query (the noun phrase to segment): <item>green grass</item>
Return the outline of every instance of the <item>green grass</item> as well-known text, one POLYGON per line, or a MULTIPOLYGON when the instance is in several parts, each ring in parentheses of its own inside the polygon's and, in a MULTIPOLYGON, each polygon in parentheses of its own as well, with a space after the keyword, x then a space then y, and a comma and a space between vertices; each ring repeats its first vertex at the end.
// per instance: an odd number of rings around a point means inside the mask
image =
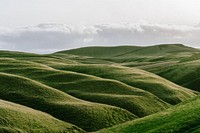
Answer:
POLYGON ((109 57, 107 56, 111 57, 118 56, 116 55, 122 54, 135 50, 139 49, 141 47, 133 46, 119 46, 115 47, 87 47, 75 49, 70 50, 66 51, 61 51, 56 53, 66 54, 79 55, 83 56, 100 57, 109 57))
MULTIPOLYGON (((105 47, 89 47, 59 52, 46 55, 42 55, 18 52, 0 51, 0 99, 27 106, 26 108, 30 107, 37 110, 50 114, 55 123, 59 125, 63 123, 63 128, 58 127, 54 130, 50 128, 48 131, 62 132, 66 128, 73 132, 73 130, 84 131, 78 128, 82 128, 86 131, 96 131, 105 128, 109 128, 100 132, 128 132, 132 131, 157 132, 163 131, 164 132, 178 132, 186 130, 186 127, 195 132, 200 130, 196 124, 197 112, 192 110, 198 110, 192 107, 188 103, 198 104, 199 95, 196 99, 186 101, 199 93, 199 65, 199 50, 179 44, 166 45, 158 45, 145 47, 131 46, 105 47), (185 117, 181 116, 190 111, 194 113, 185 117), (181 103, 180 105, 172 107, 172 106, 181 103), (165 110, 164 113, 158 113, 165 110), (180 117, 180 121, 176 118, 180 117), (182 123, 185 119, 186 123, 182 123), (108 127, 115 126, 112 128, 108 127)), ((15 125, 11 122, 19 121, 23 122, 26 117, 30 118, 26 120, 31 123, 33 119, 26 115, 22 118, 20 114, 16 119, 9 117, 8 122, 14 127, 2 127, 2 130, 13 132, 19 131, 24 132, 31 129, 31 124, 27 123, 21 126, 21 123, 15 125)), ((39 131, 45 130, 49 123, 42 124, 42 120, 36 118, 40 127, 39 131)), ((20 113, 26 113, 24 108, 20 113)), ((0 120, 4 117, 0 115, 0 120)), ((8 114, 13 114, 9 111, 8 114)))
POLYGON ((200 60, 200 53, 198 52, 194 53, 192 56, 182 59, 181 62, 186 62, 193 61, 200 60))
POLYGON ((97 76, 104 78, 117 80, 122 82, 130 86, 142 89, 143 90, 147 91, 155 95, 164 101, 171 104, 176 104, 189 98, 196 95, 190 90, 177 85, 151 73, 134 68, 130 68, 118 66, 102 65, 66 65, 64 66, 57 66, 57 69, 59 69, 84 73, 97 76))
POLYGON ((125 46, 107 47, 89 47, 74 49, 66 51, 61 51, 56 53, 61 53, 77 55, 85 56, 98 57, 102 57, 100 58, 107 57, 129 57, 135 55, 149 55, 147 56, 156 55, 160 55, 168 53, 178 52, 189 51, 193 51, 196 49, 189 47, 185 46, 181 44, 167 44, 163 45, 159 45, 143 47, 137 46, 125 46))
POLYGON ((147 69, 145 70, 152 72, 161 76, 177 84, 191 89, 196 91, 200 91, 200 71, 200 60, 191 60, 193 61, 187 60, 187 61, 185 60, 184 62, 180 62, 169 66, 159 66, 151 68, 147 67, 143 69, 147 69), (162 68, 163 67, 165 68, 162 68))
POLYGON ((16 58, 24 57, 22 58, 27 57, 38 57, 42 56, 37 54, 31 53, 20 52, 14 51, 0 51, 1 57, 6 57, 4 58, 8 57, 6 58, 13 57, 18 57, 16 58))
POLYGON ((115 106, 126 109, 134 114, 139 117, 145 116, 165 109, 171 106, 170 105, 150 93, 134 87, 125 84, 116 80, 106 79, 84 74, 68 71, 64 71, 58 70, 42 65, 25 61, 16 60, 12 60, 8 59, 9 60, 0 62, 4 65, 0 65, 0 70, 7 73, 11 73, 19 75, 30 78, 52 87, 60 90, 76 97, 89 101, 102 103, 115 106), (18 71, 15 71, 17 67, 18 71))
POLYGON ((200 95, 196 97, 191 99, 173 107, 163 112, 162 112, 149 116, 133 121, 122 124, 106 129, 100 131, 97 133, 117 133, 115 132, 124 133, 141 133, 139 132, 146 133, 184 133, 188 132, 192 133, 196 133, 200 131, 200 127, 199 123, 200 117, 200 111, 199 113, 200 107, 200 95))
MULTIPOLYGON (((175 83, 184 87, 199 91, 199 74, 198 69, 200 56, 200 50, 182 45, 183 44, 167 44, 163 45, 159 45, 143 47, 128 46, 110 47, 89 47, 59 52, 54 54, 56 56, 60 56, 56 54, 72 54, 86 56, 90 56, 91 60, 102 59, 96 64, 108 64, 103 61, 108 61, 113 62, 109 64, 117 65, 115 64, 130 67, 136 67, 159 75, 175 83)), ((77 61, 85 64, 89 64, 82 61, 77 61)))
POLYGON ((67 94, 45 85, 35 81, 19 76, 4 73, 0 73, 0 86, 1 90, 0 94, 0 98, 3 99, 24 105, 46 112, 57 118, 62 120, 76 125, 87 131, 94 131, 102 128, 107 127, 121 123, 136 118, 134 115, 127 111, 120 108, 115 107, 107 105, 92 103, 77 99, 67 94))
MULTIPOLYGON (((83 56, 87 56, 89 59, 89 57, 95 60, 99 59, 100 60, 98 64, 102 62, 105 62, 101 64, 106 64, 105 60, 106 61, 109 61, 113 63, 117 63, 134 62, 138 61, 141 62, 158 61, 175 60, 178 58, 186 56, 188 58, 187 54, 191 55, 191 53, 199 52, 199 50, 180 44, 164 44, 162 45, 158 45, 142 47, 136 46, 127 46, 99 47, 87 47, 58 52, 52 55, 58 56, 66 54, 68 55, 70 54, 83 57, 83 56), (188 53, 183 55, 182 53, 188 53)), ((87 58, 85 63, 84 60, 77 61, 85 64, 87 64, 87 58)))
POLYGON ((3 133, 29 133, 27 132, 36 133, 40 133, 44 132, 53 133, 73 133, 84 132, 84 131, 73 125, 59 120, 47 114, 40 111, 35 110, 24 106, 9 102, 8 101, 0 100, 0 132, 3 133))

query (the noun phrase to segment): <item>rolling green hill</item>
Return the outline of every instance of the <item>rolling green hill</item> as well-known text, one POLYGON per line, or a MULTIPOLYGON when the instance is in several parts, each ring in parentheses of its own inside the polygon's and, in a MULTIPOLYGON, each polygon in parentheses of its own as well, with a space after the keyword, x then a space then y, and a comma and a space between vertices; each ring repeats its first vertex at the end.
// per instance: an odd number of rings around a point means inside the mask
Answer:
POLYGON ((124 122, 135 118, 137 117, 127 111, 120 108, 115 107, 107 105, 92 103, 77 99, 67 94, 45 85, 29 79, 19 76, 4 73, 0 73, 0 86, 1 90, 0 94, 0 98, 6 100, 10 101, 30 107, 41 111, 46 112, 57 118, 67 122, 72 123, 78 126, 87 131, 92 131, 100 129, 106 127, 124 122))
POLYGON ((75 126, 65 122, 59 120, 45 113, 23 106, 17 104, 2 100, 0 100, 0 132, 3 133, 25 133, 29 132, 36 133, 41 132, 56 133, 54 132, 64 133, 68 132, 69 133, 73 133, 84 132, 84 131, 75 126))
POLYGON ((182 59, 178 62, 170 64, 170 65, 161 64, 159 65, 148 65, 139 67, 137 68, 143 69, 161 76, 179 85, 189 88, 193 90, 200 91, 200 87, 199 89, 200 83, 200 62, 200 55, 195 53, 189 57, 182 59))
POLYGON ((190 90, 177 85, 151 73, 134 68, 129 68, 120 66, 100 65, 68 65, 64 66, 56 67, 63 70, 74 71, 82 73, 86 73, 92 75, 98 76, 104 78, 110 79, 114 79, 122 82, 133 87, 136 87, 149 92, 155 95, 166 102, 172 104, 176 104, 189 98, 195 95, 194 94, 191 90, 190 90))
POLYGON ((165 54, 170 53, 175 53, 189 51, 196 51, 196 49, 182 45, 183 44, 164 44, 162 45, 148 46, 144 47, 138 46, 125 46, 107 47, 89 47, 81 48, 57 52, 60 53, 71 54, 76 55, 87 56, 105 58, 114 57, 118 57, 122 58, 129 57, 136 55, 145 56, 156 56, 165 54))
POLYGON ((74 132, 95 131, 99 130, 102 132, 128 132, 132 131, 157 132, 164 131, 181 132, 185 130, 198 132, 199 128, 196 123, 199 120, 198 113, 199 106, 192 106, 199 103, 199 79, 200 73, 199 69, 200 63, 200 51, 196 49, 179 44, 168 44, 164 45, 158 45, 145 47, 133 46, 101 47, 88 47, 64 51, 46 55, 9 51, 0 51, 0 100, 0 109, 12 116, 19 114, 16 118, 8 117, 7 123, 4 122, 3 115, 0 114, 0 122, 4 123, 0 130, 14 132, 25 132, 33 129, 33 132, 39 131, 54 132, 74 132), (47 131, 48 125, 54 123, 56 128, 52 130, 51 126, 47 131), (43 118, 48 117, 49 122, 42 124, 43 118), (41 119, 34 117, 37 112, 41 119), (33 120, 38 126, 34 128, 33 120), (26 115, 20 117, 24 114, 30 114, 30 118, 26 115), (9 104, 9 110, 4 105, 9 104), (26 126, 20 126, 24 121, 26 126), (193 112, 187 116, 186 115, 189 111, 193 112), (18 108, 24 108, 16 112, 18 108), (14 124, 12 123, 17 121, 21 122, 14 124), (180 117, 180 121, 176 118, 180 117))
POLYGON ((200 132, 200 127, 199 123, 200 117, 200 111, 199 113, 200 107, 200 96, 196 96, 198 97, 192 98, 192 99, 175 106, 163 112, 162 112, 149 116, 133 121, 122 124, 106 129, 100 131, 97 133, 117 133, 115 132, 124 133, 140 133, 138 132, 147 133, 174 133, 184 133, 188 132, 192 133, 196 133, 200 132))
MULTIPOLYGON (((200 50, 179 44, 166 44, 162 45, 157 45, 144 47, 132 46, 105 47, 88 47, 59 52, 54 55, 65 54, 72 54, 82 56, 90 56, 93 60, 102 59, 96 64, 105 64, 107 63, 100 63, 104 61, 109 61, 113 63, 113 64, 117 63, 120 65, 130 67, 136 67, 159 75, 177 84, 194 90, 199 91, 199 75, 198 69, 200 56, 200 50), (182 74, 182 69, 184 71, 182 74)), ((87 62, 81 61, 81 63, 88 64, 87 62)))
POLYGON ((56 53, 66 54, 79 55, 83 56, 100 57, 112 57, 122 54, 130 52, 134 50, 136 50, 140 49, 140 47, 134 46, 125 46, 109 47, 100 47, 96 46, 98 47, 87 47, 75 49, 70 50, 66 51, 61 51, 56 53))
POLYGON ((115 106, 126 109, 139 117, 145 116, 162 110, 170 107, 170 105, 150 93, 134 87, 128 85, 116 80, 106 79, 90 75, 82 74, 77 72, 57 70, 45 65, 40 64, 36 63, 18 60, 7 59, 3 59, 0 64, 0 69, 2 72, 11 73, 22 76, 27 77, 42 83, 60 90, 76 97, 89 101, 102 103, 115 106), (16 71, 16 67, 17 69, 19 71, 16 71))
MULTIPOLYGON (((153 62, 153 63, 161 61, 172 61, 183 58, 191 56, 194 52, 199 52, 199 50, 180 44, 162 44, 164 45, 145 46, 141 47, 137 46, 126 46, 106 47, 89 47, 74 49, 65 51, 61 51, 54 54, 55 56, 59 56, 65 54, 70 54, 78 56, 86 56, 87 58, 91 58, 96 60, 99 59, 101 60, 99 64, 103 61, 109 61, 115 63, 126 63, 123 65, 130 66, 134 65, 132 66, 142 65, 141 62, 147 64, 153 62)), ((82 59, 78 61, 83 63, 88 64, 87 62, 85 63, 82 59)), ((102 63, 106 65, 106 62, 102 63)))

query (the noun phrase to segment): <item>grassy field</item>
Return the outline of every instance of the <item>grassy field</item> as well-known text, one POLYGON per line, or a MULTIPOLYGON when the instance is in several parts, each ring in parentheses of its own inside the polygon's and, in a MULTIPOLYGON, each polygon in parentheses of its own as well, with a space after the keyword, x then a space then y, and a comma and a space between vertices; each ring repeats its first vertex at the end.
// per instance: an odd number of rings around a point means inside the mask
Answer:
POLYGON ((200 111, 199 113, 200 107, 200 95, 196 97, 191 99, 187 101, 177 105, 165 111, 149 116, 119 125, 106 129, 100 131, 97 133, 117 133, 115 132, 122 133, 141 133, 139 132, 146 133, 198 133, 200 130, 199 119, 200 121, 200 111))
POLYGON ((200 91, 200 60, 198 59, 196 60, 191 60, 193 61, 188 60, 182 61, 179 63, 170 66, 166 66, 164 69, 158 68, 160 67, 152 68, 146 68, 146 70, 147 70, 154 73, 159 75, 175 83, 185 87, 189 88, 193 90, 200 91))
POLYGON ((139 117, 140 117, 154 113, 170 107, 170 105, 148 92, 142 90, 125 84, 116 80, 104 79, 99 77, 68 71, 63 71, 54 69, 49 67, 31 63, 29 62, 20 61, 15 59, 9 62, 9 60, 2 62, 4 64, 0 68, 1 71, 8 73, 10 73, 27 77, 60 90, 76 97, 94 102, 98 102, 120 107, 128 110, 139 117), (18 71, 14 71, 17 67, 18 71), (96 96, 100 98, 92 98, 96 96), (154 106, 148 106, 152 104, 154 106), (120 100, 122 102, 117 102, 120 100), (4 67, 5 64, 7 67, 4 67))
POLYGON ((168 44, 162 44, 164 45, 159 45, 143 47, 139 46, 126 46, 108 47, 89 47, 74 49, 66 51, 61 51, 56 53, 65 53, 69 54, 85 56, 96 57, 104 58, 119 57, 121 58, 132 57, 135 55, 146 56, 163 55, 169 53, 175 53, 192 51, 196 50, 196 49, 182 45, 183 44, 176 44, 172 45, 168 44))
MULTIPOLYGON (((51 115, 48 115, 62 124, 68 126, 69 131, 73 132, 92 131, 96 131, 105 128, 109 128, 101 131, 102 132, 116 131, 125 132, 131 131, 132 128, 126 130, 126 124, 132 127, 132 123, 143 120, 147 121, 144 125, 149 125, 147 118, 153 118, 160 115, 163 111, 171 114, 173 109, 179 115, 178 109, 179 105, 183 108, 192 103, 193 99, 198 99, 199 89, 200 84, 199 79, 200 54, 199 50, 179 44, 167 45, 158 45, 145 47, 131 46, 105 47, 89 47, 58 52, 53 54, 43 55, 19 52, 4 51, 0 51, 0 99, 4 100, 23 105, 28 110, 30 106, 37 112, 41 111, 51 115), (108 127, 115 126, 112 128, 108 127)), ((24 132, 31 129, 33 127, 19 127, 20 123, 14 127, 17 130, 24 132)), ((38 122, 41 127, 45 127, 37 130, 42 132, 49 126, 38 122)), ((54 130, 50 128, 49 131, 56 132, 61 132, 64 130, 58 126, 58 128, 54 130)), ((154 128, 152 124, 152 132, 161 131, 154 128)), ((144 126, 146 132, 151 130, 144 126)), ((8 127, 5 127, 6 130, 12 130, 8 127)), ((16 121, 9 117, 10 121, 16 121)), ((155 123, 156 119, 149 124, 155 123)), ((170 117, 168 121, 173 121, 170 117)), ((194 115, 192 115, 191 123, 194 115)))
POLYGON ((55 117, 64 121, 69 122, 78 126, 88 131, 93 131, 105 127, 121 123, 125 121, 131 120, 137 117, 125 110, 112 106, 100 104, 92 103, 77 99, 67 94, 32 80, 18 76, 12 75, 10 74, 0 73, 0 79, 1 77, 0 85, 1 91, 0 95, 1 99, 3 99, 31 107, 35 109, 43 111, 48 113, 55 117))
POLYGON ((20 105, 10 102, 2 100, 0 100, 0 132, 3 133, 25 133, 29 132, 36 133, 43 132, 56 133, 54 132, 64 133, 68 132, 70 133, 81 132, 83 133, 84 131, 73 125, 59 120, 45 113, 20 105))
POLYGON ((162 78, 154 74, 141 70, 134 68, 129 68, 120 66, 102 65, 68 65, 66 66, 58 68, 64 70, 74 71, 82 73, 86 73, 92 75, 98 76, 104 78, 117 80, 126 84, 130 86, 142 89, 153 94, 164 101, 168 103, 173 105, 185 100, 190 97, 194 96, 193 92, 190 90, 177 85, 162 78))

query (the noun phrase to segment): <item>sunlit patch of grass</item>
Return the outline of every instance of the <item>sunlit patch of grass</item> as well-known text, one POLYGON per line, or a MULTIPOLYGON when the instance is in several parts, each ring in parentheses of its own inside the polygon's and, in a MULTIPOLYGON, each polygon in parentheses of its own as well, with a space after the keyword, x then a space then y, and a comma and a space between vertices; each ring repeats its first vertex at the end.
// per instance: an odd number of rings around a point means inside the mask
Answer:
POLYGON ((84 131, 73 125, 59 120, 45 113, 20 105, 9 102, 8 101, 0 100, 0 132, 4 132, 15 133, 17 132, 22 133, 32 132, 33 133, 43 132, 56 133, 62 133, 67 132, 71 133, 80 132, 84 132, 84 131))
POLYGON ((119 125, 106 129, 100 131, 97 133, 113 133, 117 132, 128 133, 136 133, 140 132, 147 133, 153 133, 157 132, 170 133, 181 132, 179 133, 186 132, 196 132, 200 131, 199 121, 200 119, 200 111, 199 113, 200 105, 200 97, 198 96, 196 97, 191 99, 173 107, 163 112, 162 112, 149 116, 133 121, 129 122, 119 125))

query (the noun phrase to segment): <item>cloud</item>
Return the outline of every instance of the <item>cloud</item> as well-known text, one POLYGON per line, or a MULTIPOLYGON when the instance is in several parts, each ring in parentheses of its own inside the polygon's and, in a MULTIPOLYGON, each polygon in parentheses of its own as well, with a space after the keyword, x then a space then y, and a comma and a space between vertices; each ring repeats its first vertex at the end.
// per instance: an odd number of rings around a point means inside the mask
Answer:
POLYGON ((143 22, 144 23, 130 24, 132 23, 110 24, 99 24, 88 26, 69 26, 62 24, 40 24, 35 26, 31 26, 23 27, 11 30, 11 29, 0 28, 0 49, 14 50, 32 52, 45 53, 54 52, 60 50, 68 49, 86 46, 97 45, 107 46, 112 45, 147 45, 151 44, 172 43, 180 43, 187 44, 194 47, 198 47, 200 43, 200 26, 181 26, 161 24, 151 24, 143 22))

